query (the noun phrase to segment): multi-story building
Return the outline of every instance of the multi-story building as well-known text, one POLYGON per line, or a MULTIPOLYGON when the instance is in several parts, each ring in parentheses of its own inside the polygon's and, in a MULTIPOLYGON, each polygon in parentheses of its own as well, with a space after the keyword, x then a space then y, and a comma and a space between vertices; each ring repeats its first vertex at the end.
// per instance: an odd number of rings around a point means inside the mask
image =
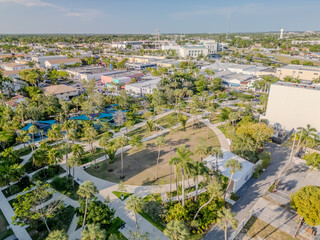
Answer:
POLYGON ((156 90, 161 79, 160 77, 153 77, 149 79, 148 79, 135 83, 125 85, 125 91, 136 96, 142 97, 146 95, 147 94, 152 94, 155 88, 156 90))
POLYGON ((50 56, 35 56, 31 57, 32 61, 36 62, 40 67, 45 67, 45 63, 47 60, 62 59, 66 59, 69 57, 65 56, 57 55, 54 55, 50 56))
POLYGON ((209 53, 209 51, 207 47, 203 44, 191 45, 193 44, 187 44, 183 46, 180 46, 179 51, 179 55, 183 58, 192 57, 190 58, 195 58, 199 56, 200 55, 207 56, 209 53))
POLYGON ((22 70, 25 69, 29 68, 29 66, 24 64, 14 63, 16 62, 12 62, 10 63, 5 63, 1 64, 1 68, 5 70, 6 71, 22 70))
POLYGON ((293 65, 287 65, 279 68, 277 68, 276 75, 280 80, 282 80, 286 77, 298 78, 299 79, 303 81, 309 81, 309 82, 319 78, 320 76, 320 67, 313 66, 293 65))
POLYGON ((291 130, 292 128, 305 127, 309 124, 320 132, 320 87, 309 85, 284 82, 279 81, 271 85, 270 90, 267 107, 266 114, 266 118, 269 122, 271 124, 279 123, 285 130, 291 130))
POLYGON ((47 95, 53 95, 60 99, 67 100, 69 100, 73 98, 74 97, 79 95, 79 90, 73 87, 62 84, 58 85, 53 85, 48 87, 44 87, 43 90, 44 94, 47 95))

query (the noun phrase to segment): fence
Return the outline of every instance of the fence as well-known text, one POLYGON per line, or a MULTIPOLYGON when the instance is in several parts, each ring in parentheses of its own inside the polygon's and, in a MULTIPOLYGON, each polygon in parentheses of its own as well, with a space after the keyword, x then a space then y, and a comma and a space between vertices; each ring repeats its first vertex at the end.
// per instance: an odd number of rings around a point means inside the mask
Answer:
POLYGON ((234 240, 238 234, 239 234, 242 229, 246 224, 252 216, 254 212, 253 209, 253 207, 249 212, 248 214, 242 221, 238 226, 236 230, 232 233, 228 239, 229 240, 234 240))

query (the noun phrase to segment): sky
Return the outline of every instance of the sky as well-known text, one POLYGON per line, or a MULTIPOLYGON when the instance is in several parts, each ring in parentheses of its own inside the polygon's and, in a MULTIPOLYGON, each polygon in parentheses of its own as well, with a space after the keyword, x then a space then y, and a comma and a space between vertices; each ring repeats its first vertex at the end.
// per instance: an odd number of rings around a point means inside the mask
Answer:
POLYGON ((161 32, 159 33, 225 33, 228 28, 228 16, 230 16, 229 32, 257 32, 280 31, 281 27, 286 31, 293 31, 320 30, 320 0, 314 0, 196 0, 76 0, 0 0, 0 34, 15 33, 117 33, 139 34, 161 32))

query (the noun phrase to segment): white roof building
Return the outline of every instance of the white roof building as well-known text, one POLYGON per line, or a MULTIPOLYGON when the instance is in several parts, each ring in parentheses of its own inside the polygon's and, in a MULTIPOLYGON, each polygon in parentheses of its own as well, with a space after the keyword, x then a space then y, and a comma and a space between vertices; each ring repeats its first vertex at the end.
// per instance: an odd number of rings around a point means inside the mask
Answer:
MULTIPOLYGON (((251 177, 254 170, 255 164, 252 163, 228 151, 223 151, 223 158, 218 158, 218 169, 222 174, 223 175, 229 178, 231 177, 230 170, 230 168, 226 168, 225 166, 227 161, 231 159, 235 159, 239 161, 242 165, 242 170, 240 171, 236 171, 236 172, 233 176, 232 181, 233 179, 233 192, 237 192, 250 178, 251 177)), ((205 159, 204 160, 209 168, 215 169, 216 162, 216 158, 213 155, 209 156, 205 159)))

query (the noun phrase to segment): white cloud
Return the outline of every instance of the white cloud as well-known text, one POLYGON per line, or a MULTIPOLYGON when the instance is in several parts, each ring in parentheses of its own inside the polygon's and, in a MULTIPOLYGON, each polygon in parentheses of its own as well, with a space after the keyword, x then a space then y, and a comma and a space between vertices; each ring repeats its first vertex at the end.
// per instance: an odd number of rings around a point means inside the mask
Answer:
POLYGON ((58 5, 46 2, 42 0, 0 0, 0 3, 3 2, 19 4, 29 7, 48 7, 55 8, 64 13, 65 16, 72 17, 80 17, 84 19, 85 20, 89 20, 95 17, 100 15, 101 11, 94 9, 80 9, 77 11, 73 11, 67 8, 62 7, 58 5))

